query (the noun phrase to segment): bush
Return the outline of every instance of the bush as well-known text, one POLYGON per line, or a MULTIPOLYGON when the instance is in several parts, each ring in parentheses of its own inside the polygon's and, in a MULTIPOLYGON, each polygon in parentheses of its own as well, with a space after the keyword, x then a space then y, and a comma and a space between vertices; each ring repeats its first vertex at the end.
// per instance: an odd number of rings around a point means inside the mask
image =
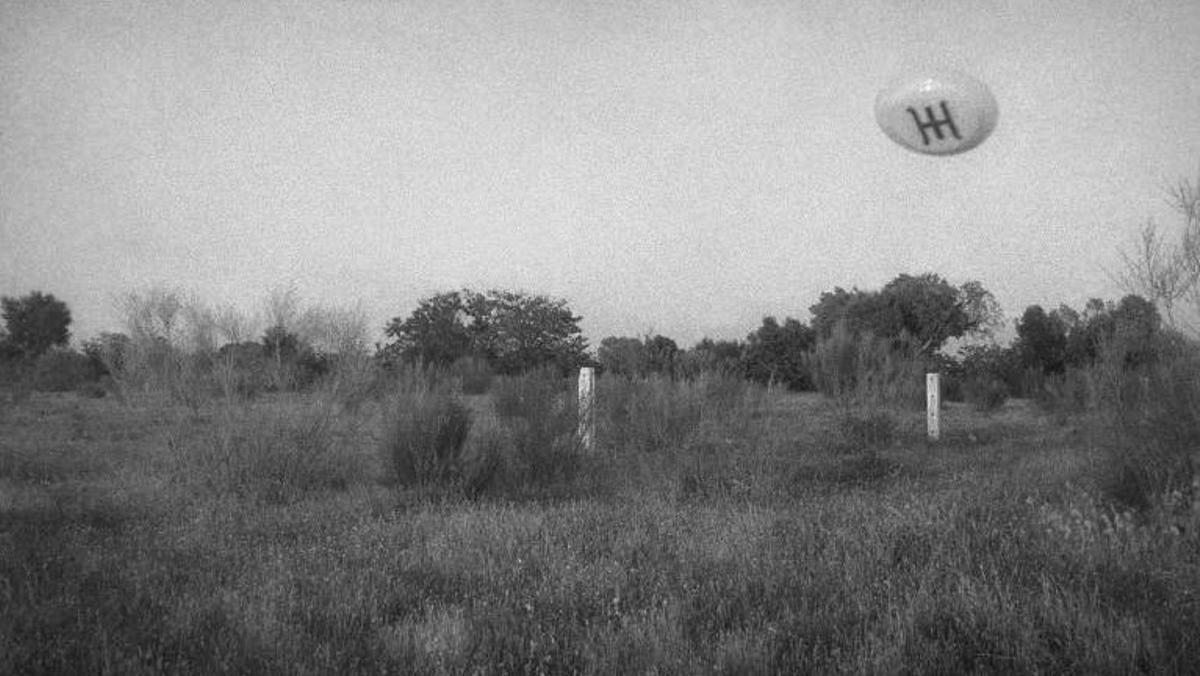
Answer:
MULTIPOLYGON (((195 472, 200 483, 218 494, 229 494, 270 504, 288 504, 301 498, 309 491, 324 489, 343 489, 364 472, 357 457, 348 454, 352 449, 334 443, 334 418, 327 408, 309 407, 298 411, 274 411, 252 410, 245 414, 229 408, 210 434, 199 441, 199 448, 182 447, 182 461, 195 472)), ((183 445, 172 441, 172 446, 178 448, 183 445)))
POLYGON ((766 389, 734 375, 708 372, 697 378, 676 381, 654 374, 645 378, 629 378, 618 376, 607 376, 599 380, 597 386, 597 432, 604 445, 617 449, 650 452, 688 447, 694 440, 710 434, 713 430, 735 428, 742 432, 760 412, 766 389))
POLYGON ((901 406, 917 410, 925 405, 924 383, 927 366, 924 359, 907 339, 894 340, 877 338, 869 334, 851 334, 843 324, 839 324, 829 338, 820 341, 806 357, 807 366, 817 390, 828 396, 859 406, 901 406))
POLYGON ((449 369, 450 375, 461 382, 461 390, 464 395, 482 395, 488 392, 493 382, 494 374, 486 360, 472 357, 463 357, 454 362, 449 369))
POLYGON ((379 399, 385 390, 387 375, 377 361, 372 357, 364 353, 326 356, 327 370, 319 381, 318 393, 330 398, 341 406, 344 412, 355 413, 367 402, 379 399))
POLYGON ((34 386, 36 390, 52 392, 63 392, 76 390, 91 377, 91 365, 87 356, 73 350, 61 348, 51 348, 36 359, 33 372, 34 386))
POLYGON ((1008 397, 1008 387, 1004 382, 996 378, 982 375, 971 375, 962 384, 963 399, 977 411, 984 412, 994 411, 1002 407, 1008 397))
POLYGON ((645 378, 628 378, 617 376, 606 376, 597 382, 597 429, 600 440, 607 446, 641 452, 653 452, 685 446, 695 433, 703 419, 704 405, 702 393, 693 381, 681 381, 677 383, 658 375, 645 378))
POLYGON ((1094 396, 1091 390, 1094 378, 1090 372, 1093 367, 1070 367, 1062 375, 1045 376, 1028 373, 1026 379, 1034 399, 1040 408, 1045 412, 1066 416, 1082 413, 1094 404, 1094 396))
POLYGON ((1106 373, 1095 374, 1102 435, 1099 445, 1105 452, 1101 468, 1101 484, 1107 496, 1119 503, 1137 509, 1151 507, 1164 496, 1173 492, 1190 492, 1200 467, 1200 383, 1200 355, 1193 349, 1187 352, 1160 356, 1159 363, 1145 369, 1123 369, 1118 373, 1106 373))
POLYGON ((464 449, 472 421, 471 412, 443 387, 432 387, 418 383, 413 387, 394 393, 386 410, 381 451, 391 479, 402 485, 413 486, 445 485, 460 481, 464 475, 464 449))
POLYGON ((504 436, 507 449, 505 479, 522 490, 550 488, 555 485, 564 486, 572 482, 580 465, 582 450, 578 436, 578 415, 576 398, 568 386, 571 380, 560 378, 556 369, 543 369, 520 376, 498 377, 492 387, 493 407, 500 424, 491 431, 504 436))

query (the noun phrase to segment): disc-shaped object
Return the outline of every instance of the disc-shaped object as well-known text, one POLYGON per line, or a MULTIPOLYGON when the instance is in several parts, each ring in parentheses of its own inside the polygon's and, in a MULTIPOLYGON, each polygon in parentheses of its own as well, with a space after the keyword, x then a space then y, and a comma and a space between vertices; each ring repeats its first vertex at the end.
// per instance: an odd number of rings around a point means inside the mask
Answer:
POLYGON ((998 105, 990 90, 979 80, 958 71, 935 71, 901 80, 883 89, 876 97, 875 112, 877 122, 887 136, 902 146, 920 153, 935 155, 952 155, 975 148, 991 134, 998 121, 998 105))

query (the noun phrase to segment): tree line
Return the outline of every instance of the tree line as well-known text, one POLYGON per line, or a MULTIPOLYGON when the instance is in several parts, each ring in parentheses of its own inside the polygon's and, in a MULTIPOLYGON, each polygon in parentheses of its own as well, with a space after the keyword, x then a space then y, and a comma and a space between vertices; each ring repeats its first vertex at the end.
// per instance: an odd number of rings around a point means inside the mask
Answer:
POLYGON ((1115 303, 1093 299, 1079 312, 1063 304, 1049 312, 1039 305, 1029 306, 1015 323, 1016 339, 1006 347, 989 340, 1003 318, 994 297, 976 280, 955 286, 937 274, 901 274, 877 290, 835 288, 822 294, 809 309, 809 321, 768 316, 742 340, 702 340, 686 350, 664 335, 605 336, 592 352, 579 325, 580 319, 563 299, 517 291, 465 289, 438 293, 422 299, 409 315, 393 317, 384 328, 385 342, 368 351, 361 337, 326 340, 319 346, 297 326, 294 298, 273 296, 266 329, 256 339, 242 334, 235 320, 193 310, 170 293, 137 297, 126 308, 127 333, 108 332, 83 342, 81 351, 69 350, 71 315, 65 302, 37 290, 21 298, 2 298, 4 327, 0 332, 0 359, 7 373, 32 375, 47 389, 68 389, 81 381, 98 380, 126 367, 137 347, 139 360, 165 367, 182 352, 209 355, 209 368, 223 367, 239 373, 239 387, 252 390, 301 389, 325 377, 346 350, 367 355, 382 370, 415 363, 446 368, 466 362, 495 375, 513 375, 547 367, 566 375, 586 365, 608 374, 637 377, 654 374, 687 379, 711 371, 798 391, 843 389, 862 357, 864 340, 876 349, 948 375, 953 383, 1002 390, 1004 396, 1032 394, 1042 380, 1094 362, 1105 345, 1120 340, 1130 365, 1147 361, 1165 329, 1154 303, 1132 294, 1115 303), (952 355, 944 349, 952 340, 976 339, 952 355), (184 349, 177 336, 187 332, 191 347, 184 349))

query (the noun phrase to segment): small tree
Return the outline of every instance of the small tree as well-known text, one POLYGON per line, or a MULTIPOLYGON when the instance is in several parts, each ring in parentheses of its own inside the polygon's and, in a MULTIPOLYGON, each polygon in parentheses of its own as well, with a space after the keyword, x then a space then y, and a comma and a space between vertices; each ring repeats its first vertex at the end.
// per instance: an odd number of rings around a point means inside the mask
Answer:
POLYGON ((810 308, 815 338, 824 339, 831 338, 840 324, 852 335, 871 334, 876 337, 890 340, 897 345, 914 339, 923 354, 932 356, 950 339, 976 334, 986 334, 999 322, 1000 310, 993 296, 978 281, 970 281, 958 287, 953 286, 936 274, 926 273, 919 275, 901 274, 878 291, 845 290, 839 287, 822 294, 818 303, 810 308))
POLYGON ((677 355, 676 363, 681 376, 692 378, 707 372, 740 377, 744 374, 743 355, 747 347, 739 341, 715 341, 709 338, 704 338, 690 349, 677 355))
POLYGON ((764 384, 781 383, 791 390, 810 390, 813 386, 804 355, 815 345, 815 332, 811 329, 793 318, 786 318, 782 326, 772 317, 765 317, 757 330, 748 335, 745 356, 745 376, 751 380, 764 384))
POLYGON ((646 362, 645 345, 641 340, 631 337, 608 336, 602 340, 597 351, 597 361, 605 373, 630 376, 640 376, 646 373, 646 362))
POLYGON ((54 346, 66 346, 70 338, 69 328, 72 318, 67 305, 50 294, 34 291, 20 298, 3 297, 0 301, 7 334, 4 340, 7 353, 34 360, 54 346))
POLYGON ((648 336, 644 338, 644 348, 646 359, 646 367, 651 372, 666 374, 672 374, 676 357, 679 351, 678 346, 674 340, 661 335, 656 335, 652 337, 648 336))
POLYGON ((1148 219, 1141 228, 1132 248, 1119 250, 1123 268, 1112 277, 1130 294, 1140 295, 1161 309, 1169 326, 1175 327, 1175 304, 1189 296, 1200 306, 1200 175, 1194 182, 1183 180, 1169 190, 1168 202, 1170 207, 1183 217, 1178 241, 1174 241, 1162 232, 1153 219, 1148 219))
POLYGON ((385 334, 394 341, 382 350, 383 356, 411 362, 420 361, 430 364, 448 365, 471 353, 472 338, 466 322, 466 306, 462 295, 458 292, 447 292, 434 295, 420 301, 417 308, 405 319, 393 318, 385 328, 385 334))
POLYGON ((563 373, 575 370, 587 362, 586 341, 578 324, 581 318, 571 312, 565 300, 519 292, 493 290, 486 293, 469 293, 465 307, 473 322, 469 327, 474 350, 486 356, 497 373, 513 375, 552 365, 563 373))
POLYGON ((1045 374, 1061 374, 1066 366, 1067 328, 1053 313, 1049 314, 1039 305, 1030 305, 1016 324, 1017 338, 1014 348, 1019 356, 1020 363, 1026 368, 1031 368, 1045 374))

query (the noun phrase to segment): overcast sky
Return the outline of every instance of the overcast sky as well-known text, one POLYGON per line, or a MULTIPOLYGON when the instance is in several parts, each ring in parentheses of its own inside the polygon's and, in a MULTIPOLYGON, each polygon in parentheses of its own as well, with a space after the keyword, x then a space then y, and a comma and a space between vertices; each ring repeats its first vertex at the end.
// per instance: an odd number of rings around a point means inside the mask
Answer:
POLYGON ((475 2, 0 0, 0 295, 47 291, 70 304, 77 338, 120 328, 111 299, 121 292, 165 284, 189 289, 207 301, 257 309, 270 288, 293 284, 303 300, 326 304, 362 302, 377 328, 432 293, 464 287, 524 290, 567 299, 593 345, 606 336, 662 332, 686 347, 702 337, 743 338, 767 314, 805 319, 820 293, 835 286, 877 288, 900 273, 937 272, 956 284, 976 278, 994 293, 1011 321, 1030 303, 1053 305, 1121 295, 1106 273, 1148 217, 1175 228, 1164 189, 1200 170, 1200 1, 755 1, 747 2, 537 1, 475 2), (987 82, 1000 104, 1000 124, 984 145, 954 158, 917 155, 891 142, 874 123, 875 94, 897 74, 950 65, 987 82))

